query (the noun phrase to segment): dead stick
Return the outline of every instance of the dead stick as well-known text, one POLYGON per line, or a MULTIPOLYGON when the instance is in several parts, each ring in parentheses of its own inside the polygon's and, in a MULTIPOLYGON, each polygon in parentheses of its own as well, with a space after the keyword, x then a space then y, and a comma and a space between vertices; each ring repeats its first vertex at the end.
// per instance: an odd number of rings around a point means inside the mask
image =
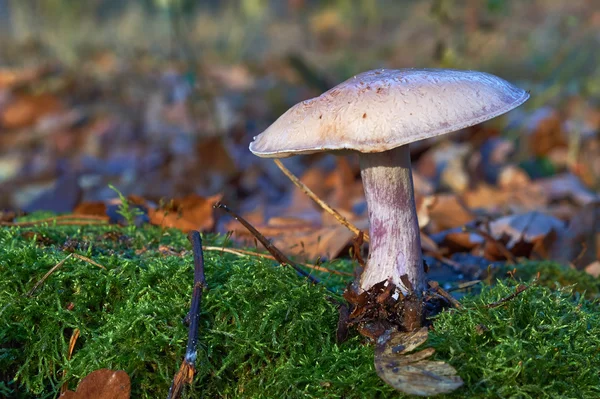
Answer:
POLYGON ((199 328, 200 308, 203 291, 206 285, 204 270, 204 261, 201 236, 198 231, 193 230, 188 233, 188 238, 192 245, 194 260, 194 282, 191 306, 189 315, 190 322, 186 352, 182 363, 179 370, 175 375, 167 397, 169 399, 174 399, 179 398, 183 390, 185 384, 191 384, 196 371, 195 366, 197 355, 198 332, 199 328))
POLYGON ((286 256, 247 221, 242 217, 238 215, 224 204, 217 202, 213 208, 222 209, 233 217, 243 225, 247 230, 251 232, 254 237, 259 240, 264 247, 271 253, 277 262, 291 266, 296 272, 310 280, 312 283, 317 284, 321 282, 318 279, 312 276, 297 265, 286 256))
MULTIPOLYGON (((322 200, 283 165, 281 161, 275 158, 274 162, 283 173, 299 188, 324 210, 333 216, 343 225, 355 234, 357 235, 362 231, 350 222, 342 215, 322 200)), ((368 232, 363 232, 363 240, 369 243, 370 239, 368 232)))
MULTIPOLYGON (((212 246, 203 246, 203 250, 207 251, 224 252, 232 254, 239 256, 253 256, 267 259, 276 260, 272 255, 262 253, 239 249, 235 249, 222 247, 212 246)), ((352 276, 352 274, 350 273, 340 271, 306 263, 299 263, 303 266, 316 270, 329 273, 346 276, 352 276)))
POLYGON ((429 281, 429 285, 436 293, 444 298, 454 307, 458 309, 460 309, 463 307, 461 303, 457 300, 450 294, 440 286, 438 282, 434 281, 429 281))

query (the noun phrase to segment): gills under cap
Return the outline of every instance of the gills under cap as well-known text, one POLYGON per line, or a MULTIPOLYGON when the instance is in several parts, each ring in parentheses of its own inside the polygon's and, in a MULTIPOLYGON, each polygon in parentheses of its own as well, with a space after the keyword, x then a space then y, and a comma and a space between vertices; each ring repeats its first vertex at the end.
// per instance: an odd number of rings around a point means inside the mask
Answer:
POLYGON ((315 98, 304 101, 293 106, 250 144, 250 150, 256 155, 263 157, 286 157, 296 154, 340 150, 352 150, 368 153, 385 151, 420 140, 441 135, 483 122, 516 108, 529 98, 529 94, 498 77, 482 72, 439 69, 410 69, 390 70, 380 69, 362 73, 353 77, 315 98))

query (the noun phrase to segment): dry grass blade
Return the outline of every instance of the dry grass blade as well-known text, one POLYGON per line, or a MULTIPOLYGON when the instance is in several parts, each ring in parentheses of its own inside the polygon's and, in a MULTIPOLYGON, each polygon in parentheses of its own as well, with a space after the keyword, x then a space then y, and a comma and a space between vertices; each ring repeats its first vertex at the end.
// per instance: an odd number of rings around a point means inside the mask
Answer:
POLYGON ((89 258, 79 254, 71 253, 66 257, 50 269, 34 286, 25 296, 30 297, 50 276, 50 275, 63 266, 66 261, 72 257, 79 259, 91 264, 104 270, 106 270, 105 267, 89 258))
POLYGON ((74 257, 89 263, 100 268, 104 270, 106 270, 106 267, 87 257, 82 255, 76 254, 72 254, 73 256, 74 257))
MULTIPOLYGON (((239 256, 253 256, 267 259, 276 260, 272 255, 265 254, 246 250, 221 247, 209 246, 203 246, 203 250, 207 251, 224 252, 232 254, 239 256)), ((315 265, 304 263, 299 264, 303 266, 315 270, 328 273, 339 275, 348 276, 352 276, 351 273, 344 272, 315 265)))
POLYGON ((481 283, 481 280, 472 280, 474 281, 470 281, 463 283, 459 284, 455 287, 450 288, 446 291, 449 292, 460 290, 467 289, 471 287, 480 283, 481 283))
MULTIPOLYGON (((309 188, 303 183, 276 158, 274 161, 278 167, 291 181, 324 210, 330 214, 343 225, 358 236, 361 232, 361 230, 350 222, 338 212, 322 200, 309 188)), ((363 232, 363 240, 367 242, 370 240, 369 234, 367 232, 363 232)))
POLYGON ((103 225, 108 223, 109 219, 107 216, 83 215, 61 215, 57 216, 33 221, 19 222, 0 222, 0 226, 14 226, 23 227, 34 226, 45 223, 54 223, 57 225, 79 225, 98 224, 103 225))
POLYGON ((500 299, 501 300, 486 305, 487 308, 496 308, 513 299, 523 292, 529 288, 530 287, 525 285, 521 284, 516 287, 516 288, 515 292, 505 297, 500 299))
MULTIPOLYGON (((74 348, 75 345, 80 334, 80 331, 77 327, 73 332, 70 339, 69 344, 67 356, 67 360, 71 359, 74 348)), ((61 387, 60 390, 60 395, 64 394, 68 389, 68 385, 66 381, 61 387)), ((62 374, 64 379, 67 373, 67 369, 63 369, 62 374)))
POLYGON ((48 271, 34 286, 26 295, 28 297, 32 296, 35 291, 50 277, 50 275, 60 268, 67 260, 71 258, 73 254, 69 254, 69 255, 59 262, 48 271))

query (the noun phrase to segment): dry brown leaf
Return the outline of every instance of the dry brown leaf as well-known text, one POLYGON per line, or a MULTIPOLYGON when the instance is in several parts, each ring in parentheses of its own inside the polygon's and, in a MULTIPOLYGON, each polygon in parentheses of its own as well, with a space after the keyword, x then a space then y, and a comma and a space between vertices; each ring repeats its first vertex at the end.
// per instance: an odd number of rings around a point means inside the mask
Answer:
MULTIPOLYGON (((426 208, 430 221, 428 231, 432 233, 438 232, 453 228, 462 226, 476 218, 466 206, 464 206, 458 197, 454 194, 440 194, 434 196, 429 200, 423 200, 431 205, 426 208)), ((420 211, 419 216, 424 216, 425 212, 422 205, 419 208, 420 211)))
POLYGON ((547 236, 553 231, 562 236, 566 230, 564 222, 558 219, 546 214, 535 211, 526 213, 507 216, 496 220, 490 223, 490 233, 495 239, 500 240, 504 237, 508 238, 506 248, 510 250, 514 248, 519 242, 523 242, 533 244, 547 236))
POLYGON ((395 332, 387 333, 379 339, 375 357, 375 365, 378 375, 388 384, 398 390, 410 394, 420 396, 429 396, 451 392, 463 385, 463 381, 452 366, 444 362, 427 360, 435 352, 433 348, 429 348, 410 354, 409 353, 425 342, 428 336, 428 331, 425 327, 417 331, 406 333, 395 332))
POLYGON ((563 117, 556 111, 551 111, 548 116, 539 121, 532 132, 529 137, 529 148, 533 154, 539 157, 545 156, 553 149, 566 146, 566 136, 563 129, 563 117))
MULTIPOLYGON (((313 261, 320 257, 326 257, 332 259, 338 256, 345 247, 349 246, 354 236, 347 228, 337 223, 333 225, 325 225, 308 222, 300 218, 290 217, 279 217, 270 219, 267 225, 254 226, 280 250, 287 255, 296 256, 305 261, 313 261)), ((253 236, 237 221, 233 220, 226 225, 226 229, 234 232, 234 238, 247 245, 251 245, 255 242, 253 236)))
POLYGON ((62 399, 126 399, 130 398, 130 379, 126 372, 122 371, 117 371, 106 369, 100 369, 89 374, 80 382, 76 391, 66 391, 59 397, 62 399))
POLYGON ((39 95, 21 95, 16 97, 5 107, 0 115, 0 126, 6 129, 17 129, 27 127, 33 125, 43 117, 52 113, 55 113, 63 109, 62 103, 56 96, 49 94, 41 94, 39 95))
POLYGON ((551 249, 552 258, 559 261, 571 262, 579 269, 584 268, 594 261, 600 259, 600 201, 585 205, 571 220, 565 233, 559 236, 557 243, 551 249))
POLYGON ((193 230, 199 230, 204 231, 213 229, 214 225, 213 209, 213 205, 217 202, 221 200, 222 196, 221 194, 205 198, 194 194, 178 199, 174 199, 164 207, 156 209, 149 209, 148 214, 151 223, 155 225, 170 228, 176 228, 186 232, 193 230))
POLYGON ((466 205, 469 209, 504 210, 509 209, 518 209, 522 211, 527 211, 539 209, 545 207, 548 202, 548 198, 541 188, 535 184, 527 185, 523 187, 500 189, 484 184, 480 184, 475 189, 465 192, 462 197, 466 205))
POLYGON ((585 186, 575 175, 567 173, 550 177, 551 178, 542 179, 535 181, 530 187, 534 187, 544 193, 548 201, 556 201, 565 199, 569 199, 579 205, 585 205, 600 200, 600 195, 592 192, 585 187, 585 186))

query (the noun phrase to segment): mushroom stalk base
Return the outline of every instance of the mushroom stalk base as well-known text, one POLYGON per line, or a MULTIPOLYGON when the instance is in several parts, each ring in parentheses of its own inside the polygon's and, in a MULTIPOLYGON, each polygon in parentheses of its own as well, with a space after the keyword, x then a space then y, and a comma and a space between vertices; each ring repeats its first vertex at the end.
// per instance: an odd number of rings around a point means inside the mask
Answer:
POLYGON ((359 155, 363 185, 368 206, 370 233, 369 254, 367 264, 362 274, 360 284, 361 290, 367 290, 377 283, 389 279, 405 294, 409 293, 409 289, 401 280, 401 276, 406 275, 416 295, 420 298, 425 288, 425 274, 421 251, 420 232, 417 217, 411 168, 409 146, 404 145, 382 153, 363 153, 359 155))

